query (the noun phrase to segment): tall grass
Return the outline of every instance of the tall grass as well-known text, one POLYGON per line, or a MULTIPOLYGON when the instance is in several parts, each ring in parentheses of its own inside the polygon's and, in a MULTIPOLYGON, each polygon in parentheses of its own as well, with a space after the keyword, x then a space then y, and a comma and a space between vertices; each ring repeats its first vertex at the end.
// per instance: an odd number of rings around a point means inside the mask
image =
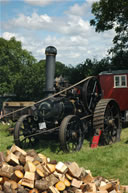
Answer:
MULTIPOLYGON (((52 138, 44 140, 45 139, 39 141, 37 145, 29 148, 34 148, 36 151, 44 154, 54 160, 55 159, 58 161, 74 161, 78 163, 80 167, 84 167, 86 169, 90 169, 94 177, 95 176, 102 176, 109 179, 111 178, 118 179, 120 180, 121 184, 128 184, 128 128, 122 130, 121 137, 121 141, 117 143, 108 146, 100 147, 94 149, 90 149, 89 142, 85 140, 81 150, 79 152, 71 153, 63 153, 59 148, 59 144, 58 140, 52 139, 52 138)), ((5 151, 10 148, 13 143, 13 136, 9 134, 8 129, 7 131, 8 126, 0 124, 0 151, 5 151)))

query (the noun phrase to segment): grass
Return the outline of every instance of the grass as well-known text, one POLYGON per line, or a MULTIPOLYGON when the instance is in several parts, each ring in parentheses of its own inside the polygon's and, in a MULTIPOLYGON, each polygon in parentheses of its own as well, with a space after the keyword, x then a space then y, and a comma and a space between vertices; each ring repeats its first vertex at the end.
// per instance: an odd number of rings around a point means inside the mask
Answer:
MULTIPOLYGON (((128 128, 126 128, 122 130, 121 137, 121 141, 117 143, 108 146, 100 147, 93 149, 89 148, 89 143, 85 140, 81 150, 79 152, 71 153, 64 153, 61 151, 59 151, 59 143, 54 140, 50 138, 49 140, 40 140, 38 144, 34 147, 30 147, 35 149, 38 153, 42 153, 54 160, 61 161, 74 161, 78 163, 80 167, 84 167, 86 169, 90 169, 92 173, 93 176, 102 176, 106 178, 111 179, 109 178, 119 179, 122 185, 127 185, 128 183, 128 128)), ((13 137, 8 133, 7 128, 9 126, 0 124, 0 151, 5 151, 10 148, 13 143, 13 137)))

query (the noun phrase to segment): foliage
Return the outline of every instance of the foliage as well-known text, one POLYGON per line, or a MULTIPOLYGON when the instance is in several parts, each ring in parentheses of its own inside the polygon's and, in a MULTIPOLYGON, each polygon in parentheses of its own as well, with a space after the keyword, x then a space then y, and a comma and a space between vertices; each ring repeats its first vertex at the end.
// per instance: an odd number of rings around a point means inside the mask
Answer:
POLYGON ((71 84, 78 82, 86 77, 91 76, 96 76, 101 72, 107 70, 109 70, 111 66, 110 65, 110 58, 106 57, 107 58, 104 58, 99 61, 95 60, 97 59, 90 60, 92 59, 86 59, 85 62, 82 63, 77 65, 76 67, 70 66, 67 73, 68 79, 71 84))
POLYGON ((101 0, 92 4, 92 13, 94 14, 95 18, 90 21, 90 24, 96 27, 97 28, 95 28, 97 32, 101 32, 107 30, 114 29, 116 33, 115 38, 114 36, 113 42, 115 46, 110 51, 114 52, 115 53, 119 52, 123 50, 125 52, 128 48, 128 1, 126 0, 122 0, 101 0))
MULTIPOLYGON (((121 184, 127 184, 128 174, 128 147, 127 149, 128 143, 128 128, 122 130, 121 137, 121 141, 117 143, 110 145, 102 147, 99 147, 95 149, 91 149, 89 146, 89 142, 85 140, 82 148, 79 152, 69 153, 64 153, 61 151, 59 151, 59 143, 58 139, 49 136, 49 137, 44 140, 43 140, 41 135, 41 139, 39 143, 35 146, 29 148, 34 148, 38 153, 42 153, 53 160, 62 161, 68 161, 73 162, 73 161, 77 162, 80 166, 85 168, 91 170, 93 176, 102 176, 109 179, 111 178, 118 179, 120 180, 121 184)), ((13 142, 13 137, 9 134, 7 128, 10 126, 0 124, 0 151, 4 151, 4 152, 12 146, 13 142)))
MULTIPOLYGON (((22 45, 20 41, 16 41, 15 37, 10 39, 11 40, 6 40, 2 38, 0 38, 0 95, 5 95, 15 94, 18 101, 19 100, 39 100, 44 96, 45 76, 45 60, 40 60, 38 63, 36 60, 31 54, 31 53, 26 50, 22 48, 22 45)), ((65 77, 67 76, 68 67, 67 67, 63 64, 60 62, 56 62, 56 71, 55 76, 59 76, 61 75, 65 77)))
POLYGON ((9 39, 11 40, 6 40, 2 38, 0 38, 0 89, 0 95, 15 93, 15 87, 14 87, 17 81, 21 75, 22 71, 34 64, 36 61, 36 60, 27 50, 23 49, 22 48, 21 42, 15 40, 17 39, 13 38, 9 39))
POLYGON ((30 66, 27 66, 23 68, 20 72, 16 82, 14 86, 14 90, 16 95, 18 99, 23 100, 37 100, 41 98, 39 97, 43 97, 44 81, 44 63, 40 62, 39 63, 35 63, 30 66))

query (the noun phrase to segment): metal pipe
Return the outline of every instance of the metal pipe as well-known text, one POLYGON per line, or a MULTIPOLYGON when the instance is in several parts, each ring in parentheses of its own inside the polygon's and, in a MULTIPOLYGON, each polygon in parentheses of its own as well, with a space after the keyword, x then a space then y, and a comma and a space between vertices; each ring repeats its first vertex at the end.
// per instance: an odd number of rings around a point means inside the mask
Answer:
POLYGON ((48 96, 52 94, 53 94, 54 90, 54 84, 55 68, 55 62, 56 58, 57 50, 56 48, 52 46, 48 46, 45 51, 46 57, 46 84, 45 89, 47 97, 48 96))

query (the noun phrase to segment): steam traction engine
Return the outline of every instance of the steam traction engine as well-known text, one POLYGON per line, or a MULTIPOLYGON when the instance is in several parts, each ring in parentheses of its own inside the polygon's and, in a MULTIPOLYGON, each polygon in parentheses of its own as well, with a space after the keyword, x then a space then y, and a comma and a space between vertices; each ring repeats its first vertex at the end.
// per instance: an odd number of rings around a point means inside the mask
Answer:
POLYGON ((28 144, 36 142, 38 136, 42 134, 43 135, 52 134, 57 132, 61 146, 64 151, 79 151, 81 148, 85 137, 93 138, 93 142, 92 146, 112 144, 120 139, 121 126, 120 117, 120 111, 119 107, 117 103, 114 99, 102 99, 102 93, 99 81, 96 77, 88 77, 76 84, 72 86, 64 87, 64 82, 58 83, 58 81, 55 86, 54 84, 55 60, 57 52, 56 47, 48 46, 45 51, 46 57, 46 98, 40 101, 31 107, 31 113, 26 115, 21 116, 16 123, 14 131, 14 140, 16 145, 23 147, 28 144), (62 83, 63 83, 63 91, 62 88, 62 83))

